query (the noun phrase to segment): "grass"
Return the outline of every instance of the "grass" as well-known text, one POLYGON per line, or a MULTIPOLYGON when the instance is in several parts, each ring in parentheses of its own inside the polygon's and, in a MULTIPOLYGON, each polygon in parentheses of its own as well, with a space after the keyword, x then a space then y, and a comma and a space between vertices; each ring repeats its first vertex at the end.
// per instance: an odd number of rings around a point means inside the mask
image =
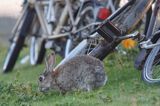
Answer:
MULTIPOLYGON (((160 89, 158 85, 149 85, 144 83, 141 79, 141 72, 134 69, 133 65, 133 61, 134 57, 132 52, 131 52, 126 56, 124 58, 124 56, 118 53, 114 53, 105 59, 104 63, 106 68, 106 72, 108 76, 109 80, 105 86, 99 89, 89 92, 71 92, 64 95, 54 91, 46 93, 45 94, 38 91, 38 87, 37 83, 39 74, 43 71, 44 65, 35 66, 33 67, 28 64, 22 65, 18 64, 17 63, 15 68, 11 73, 5 74, 0 73, 0 106, 153 106, 160 106, 160 89)), ((4 58, 7 51, 5 48, 1 47, 0 50, 0 64, 1 70, 3 64, 4 58)), ((27 50, 24 50, 20 57, 21 59, 25 53, 26 54, 27 50)))

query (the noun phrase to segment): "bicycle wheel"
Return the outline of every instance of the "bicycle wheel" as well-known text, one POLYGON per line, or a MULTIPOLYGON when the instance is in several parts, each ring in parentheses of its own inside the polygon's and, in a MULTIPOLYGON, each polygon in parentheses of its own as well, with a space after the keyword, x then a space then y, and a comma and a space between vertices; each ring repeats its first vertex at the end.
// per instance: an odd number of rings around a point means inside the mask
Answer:
POLYGON ((30 38, 29 37, 30 41, 29 43, 30 47, 30 64, 33 65, 41 64, 45 55, 46 50, 45 47, 45 39, 43 38, 42 37, 43 30, 42 30, 39 20, 37 20, 38 18, 36 15, 33 20, 33 22, 31 26, 32 26, 31 33, 32 34, 30 38))
POLYGON ((31 65, 34 65, 41 64, 45 55, 46 50, 45 47, 45 40, 36 36, 32 36, 31 38, 30 53, 30 61, 31 65))
MULTIPOLYGON (((159 65, 160 61, 160 46, 157 46, 153 48, 147 58, 145 62, 144 67, 142 73, 142 77, 145 82, 150 83, 156 83, 154 84, 159 83, 160 83, 160 63, 159 65)), ((160 38, 157 42, 157 43, 160 42, 160 38)))
MULTIPOLYGON (((150 52, 151 51, 149 51, 145 49, 140 48, 140 51, 135 60, 134 67, 138 70, 142 70, 144 65, 144 63, 147 57, 150 52)), ((149 25, 151 18, 152 12, 152 8, 150 7, 146 14, 145 19, 144 17, 142 24, 141 22, 142 25, 140 26, 145 27, 141 30, 145 31, 141 33, 144 34, 142 35, 147 35, 147 33, 149 25)), ((155 30, 159 29, 157 28, 156 27, 160 25, 157 25, 156 24, 155 30)), ((148 37, 146 36, 145 37, 144 41, 146 39, 148 39, 148 37)), ((155 23, 160 23, 158 21, 155 23)), ((157 38, 155 42, 154 40, 154 44, 157 40, 157 38)), ((155 34, 154 36, 156 36, 155 34)))
POLYGON ((19 31, 18 29, 17 32, 16 32, 14 37, 13 38, 12 42, 9 49, 8 50, 8 51, 5 61, 4 60, 3 71, 5 73, 11 71, 13 69, 17 59, 18 59, 19 54, 24 45, 25 38, 27 35, 27 33, 30 27, 34 14, 34 10, 28 9, 26 12, 26 14, 19 27, 19 31))

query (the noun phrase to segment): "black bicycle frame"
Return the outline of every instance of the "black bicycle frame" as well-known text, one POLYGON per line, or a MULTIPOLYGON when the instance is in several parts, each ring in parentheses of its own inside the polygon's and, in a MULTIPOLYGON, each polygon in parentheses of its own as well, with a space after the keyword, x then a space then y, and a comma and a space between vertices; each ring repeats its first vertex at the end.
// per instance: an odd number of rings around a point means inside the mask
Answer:
MULTIPOLYGON (((134 28, 139 22, 151 7, 152 3, 153 5, 154 0, 131 0, 125 5, 121 8, 119 9, 112 15, 107 19, 98 27, 97 31, 105 40, 102 42, 93 50, 91 52, 89 55, 99 58, 101 60, 103 60, 108 54, 114 50, 117 45, 122 41, 118 39, 118 38, 133 30, 134 28)), ((152 32, 150 31, 153 30, 149 26, 149 31, 147 33, 148 36, 151 35, 152 32)), ((151 19, 150 26, 153 24, 154 19, 155 21, 154 17, 152 18, 151 19)), ((156 0, 156 4, 158 1, 158 4, 160 0, 156 0)), ((155 9, 157 5, 158 6, 157 4, 155 7, 155 9)))

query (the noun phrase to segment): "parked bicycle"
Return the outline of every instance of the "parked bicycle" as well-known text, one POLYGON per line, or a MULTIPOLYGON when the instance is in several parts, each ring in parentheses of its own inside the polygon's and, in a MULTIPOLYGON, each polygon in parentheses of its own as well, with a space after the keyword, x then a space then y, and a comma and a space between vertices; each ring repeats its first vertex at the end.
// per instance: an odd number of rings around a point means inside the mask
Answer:
MULTIPOLYGON (((6 57, 3 68, 3 72, 7 72, 12 70, 15 64, 20 52, 24 45, 26 36, 31 38, 30 56, 31 64, 35 65, 33 64, 41 63, 43 59, 45 52, 45 48, 46 40, 44 39, 53 39, 54 37, 54 47, 64 48, 65 42, 63 39, 62 42, 59 46, 57 42, 61 41, 60 38, 63 38, 69 34, 67 33, 62 33, 64 29, 68 28, 64 25, 66 25, 71 22, 70 26, 74 28, 78 24, 82 22, 83 20, 80 21, 81 17, 85 16, 87 12, 91 10, 91 8, 84 8, 86 4, 87 5, 88 1, 84 1, 82 0, 80 4, 76 4, 80 1, 75 1, 65 0, 66 5, 65 3, 64 5, 64 1, 42 0, 35 0, 37 1, 32 0, 28 0, 23 6, 23 9, 21 15, 18 20, 12 32, 13 35, 11 39, 11 44, 6 57), (62 13, 60 14, 56 14, 54 13, 58 13, 58 11, 62 11, 62 13), (57 35, 50 38, 51 35, 57 35), (73 13, 78 12, 78 15, 73 13), (75 11, 73 6, 75 6, 75 11), (77 18, 74 20, 75 16, 77 18)), ((63 52, 63 50, 56 51, 59 52, 63 52)))
MULTIPOLYGON (((142 62, 144 62, 144 66, 143 68, 142 75, 143 80, 147 82, 148 83, 160 83, 159 72, 160 71, 157 72, 158 68, 156 68, 157 70, 153 70, 156 69, 154 68, 159 66, 159 52, 160 48, 159 45, 159 41, 160 31, 154 27, 156 22, 156 18, 158 17, 158 12, 160 4, 160 0, 140 0, 142 1, 136 0, 131 0, 119 9, 112 15, 101 24, 90 37, 90 39, 95 38, 95 37, 100 35, 106 40, 102 40, 89 54, 90 55, 100 59, 101 60, 103 60, 108 54, 112 52, 115 48, 122 40, 130 38, 137 39, 141 42, 140 45, 141 49, 146 51, 141 54, 145 56, 142 57, 144 61, 140 61, 139 65, 140 64, 143 64, 142 62), (151 17, 146 17, 147 22, 146 23, 145 31, 144 31, 146 35, 145 36, 139 35, 141 34, 137 31, 130 33, 130 32, 134 30, 136 25, 138 25, 145 15, 146 13, 147 15, 145 16, 150 16, 151 14, 151 17), (154 7, 152 10, 152 6, 154 7), (147 53, 145 54, 144 55, 143 53, 147 53)), ((89 39, 88 41, 87 39, 81 42, 74 50, 72 50, 70 54, 58 64, 56 68, 63 64, 71 58, 79 54, 81 54, 81 51, 84 51, 88 44, 89 39)))
MULTIPOLYGON (((3 72, 7 72, 12 70, 15 64, 20 52, 22 49, 24 45, 26 37, 31 41, 29 42, 30 48, 30 62, 33 66, 42 62, 46 51, 46 45, 50 45, 49 47, 55 50, 56 53, 58 53, 63 56, 67 56, 70 51, 75 47, 75 44, 77 44, 83 39, 88 37, 89 33, 93 31, 95 25, 98 25, 97 18, 96 16, 101 5, 96 4, 101 2, 100 1, 94 0, 95 1, 89 0, 34 0, 29 0, 25 2, 23 6, 23 10, 12 32, 13 35, 11 39, 11 44, 6 58, 4 64, 3 68, 3 72), (56 13, 60 13, 61 14, 56 14, 56 13)), ((104 5, 111 9, 111 11, 115 11, 115 7, 113 6, 117 3, 116 2, 112 2, 112 0, 106 0, 104 5)))

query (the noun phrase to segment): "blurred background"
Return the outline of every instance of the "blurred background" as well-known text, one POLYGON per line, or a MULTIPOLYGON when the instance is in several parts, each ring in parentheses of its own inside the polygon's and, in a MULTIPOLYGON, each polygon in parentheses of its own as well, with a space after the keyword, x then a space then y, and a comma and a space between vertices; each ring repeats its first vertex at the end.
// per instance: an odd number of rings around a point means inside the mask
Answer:
POLYGON ((16 21, 16 20, 20 13, 21 9, 21 5, 23 1, 24 0, 1 0, 0 7, 0 44, 4 46, 7 46, 9 44, 8 39, 11 35, 11 31, 16 21))

